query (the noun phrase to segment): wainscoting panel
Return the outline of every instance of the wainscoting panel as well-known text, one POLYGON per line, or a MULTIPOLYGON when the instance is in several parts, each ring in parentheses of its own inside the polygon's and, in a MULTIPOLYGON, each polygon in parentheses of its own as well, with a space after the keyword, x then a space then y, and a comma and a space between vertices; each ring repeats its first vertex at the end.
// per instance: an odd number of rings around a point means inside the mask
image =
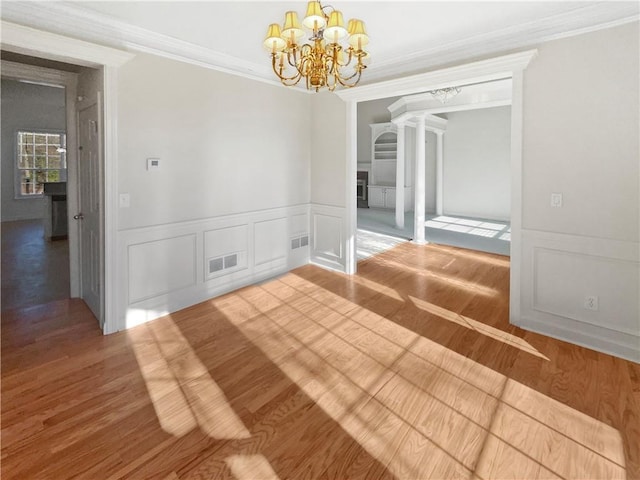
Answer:
POLYGON ((520 326, 574 343, 636 361, 640 361, 640 247, 638 243, 523 230, 522 301, 522 315, 520 326), (588 301, 588 297, 596 297, 597 306, 588 301))
POLYGON ((118 304, 119 308, 118 329, 123 330, 230 291, 285 272, 293 268, 309 263, 309 204, 294 206, 173 224, 120 231, 118 244, 119 278, 118 304), (296 249, 291 248, 291 237, 298 239, 296 249))
POLYGON ((283 217, 274 219, 257 222, 254 225, 254 265, 257 267, 264 265, 274 266, 274 265, 280 265, 285 263, 288 249, 288 242, 289 232, 287 226, 287 219, 283 217))
POLYGON ((248 264, 249 226, 246 224, 215 229, 204 232, 204 278, 208 280, 214 278, 230 274, 230 273, 246 269, 248 264))
POLYGON ((134 303, 194 285, 196 281, 196 236, 194 234, 134 244, 128 246, 129 303, 134 303))
POLYGON ((344 208, 316 204, 312 204, 311 209, 312 241, 311 261, 325 267, 341 271, 345 271, 346 262, 345 257, 345 215, 344 208))

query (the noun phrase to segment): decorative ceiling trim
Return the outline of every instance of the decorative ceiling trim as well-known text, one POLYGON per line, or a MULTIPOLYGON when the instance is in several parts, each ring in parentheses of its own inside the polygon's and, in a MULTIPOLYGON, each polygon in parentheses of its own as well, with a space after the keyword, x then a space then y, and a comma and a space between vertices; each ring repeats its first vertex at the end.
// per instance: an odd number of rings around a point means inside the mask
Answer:
POLYGON ((362 85, 354 89, 335 91, 337 95, 345 101, 356 102, 367 101, 392 96, 409 95, 430 90, 454 86, 469 82, 478 83, 511 78, 514 71, 523 71, 537 54, 537 50, 529 50, 522 52, 516 53, 424 73, 402 77, 371 84, 362 85))
POLYGON ((370 83, 393 78, 410 72, 416 73, 416 66, 422 69, 454 64, 460 61, 525 48, 532 48, 542 43, 613 27, 640 20, 640 16, 636 2, 622 2, 614 4, 605 2, 600 2, 546 18, 512 26, 487 33, 466 38, 458 41, 424 50, 398 58, 375 61, 376 70, 367 73, 364 83, 370 83))
MULTIPOLYGON (((15 23, 116 48, 156 55, 276 85, 281 85, 274 77, 268 62, 255 63, 126 23, 100 13, 70 3, 60 2, 2 2, 2 19, 15 23)), ((398 58, 380 59, 376 56, 362 83, 371 83, 459 62, 521 48, 529 48, 544 42, 598 30, 640 20, 636 2, 599 2, 556 15, 469 38, 424 50, 398 58)))
POLYGON ((3 2, 1 14, 3 19, 37 29, 129 51, 151 54, 265 82, 277 85, 281 83, 273 78, 268 62, 257 64, 247 61, 203 47, 126 23, 105 15, 74 5, 57 2, 38 2, 36 9, 33 2, 3 2))
POLYGON ((129 61, 134 55, 130 53, 112 48, 99 45, 57 34, 7 22, 3 20, 1 24, 1 34, 2 48, 8 51, 28 55, 42 56, 43 52, 47 52, 47 59, 77 64, 89 67, 94 67, 105 65, 117 67, 129 61))

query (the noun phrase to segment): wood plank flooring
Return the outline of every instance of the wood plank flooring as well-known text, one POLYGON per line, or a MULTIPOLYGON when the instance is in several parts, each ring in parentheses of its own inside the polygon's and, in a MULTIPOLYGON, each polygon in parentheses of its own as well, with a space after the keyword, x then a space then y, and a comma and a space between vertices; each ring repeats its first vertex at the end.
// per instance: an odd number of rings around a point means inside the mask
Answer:
POLYGON ((68 298, 70 282, 68 240, 47 241, 44 237, 44 229, 43 220, 39 219, 1 222, 1 269, 2 273, 1 284, 1 310, 6 310, 35 305, 68 298))
POLYGON ((506 257, 435 245, 419 246, 407 243, 360 263, 358 275, 351 277, 307 265, 271 281, 227 294, 133 329, 104 337, 84 303, 72 299, 2 313, 2 427, 1 478, 175 479, 426 478, 640 478, 640 365, 518 329, 508 324, 509 263, 506 257))

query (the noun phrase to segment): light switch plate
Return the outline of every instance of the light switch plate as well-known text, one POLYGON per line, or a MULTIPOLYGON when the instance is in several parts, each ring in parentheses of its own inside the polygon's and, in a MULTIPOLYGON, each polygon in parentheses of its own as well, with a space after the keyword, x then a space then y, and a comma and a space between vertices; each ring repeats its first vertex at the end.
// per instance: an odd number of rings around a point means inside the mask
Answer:
POLYGON ((160 158, 147 158, 147 170, 156 170, 160 169, 160 158))

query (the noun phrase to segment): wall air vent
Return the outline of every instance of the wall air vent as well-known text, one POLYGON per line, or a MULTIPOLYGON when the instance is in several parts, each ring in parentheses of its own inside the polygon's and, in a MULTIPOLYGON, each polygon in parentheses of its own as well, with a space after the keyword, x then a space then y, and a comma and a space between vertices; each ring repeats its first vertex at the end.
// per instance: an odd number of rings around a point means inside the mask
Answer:
POLYGON ((309 239, 308 235, 303 235, 305 236, 299 236, 291 239, 291 249, 297 249, 303 247, 305 247, 309 245, 309 239))
POLYGON ((238 262, 238 256, 237 254, 233 254, 224 257, 224 267, 225 269, 237 266, 238 262))
POLYGON ((211 277, 214 276, 216 277, 239 269, 244 266, 245 260, 242 251, 208 259, 208 271, 207 276, 211 277), (222 272, 226 270, 230 272, 222 272))
POLYGON ((210 259, 209 262, 209 274, 225 269, 223 259, 224 258, 220 257, 218 258, 210 259))

